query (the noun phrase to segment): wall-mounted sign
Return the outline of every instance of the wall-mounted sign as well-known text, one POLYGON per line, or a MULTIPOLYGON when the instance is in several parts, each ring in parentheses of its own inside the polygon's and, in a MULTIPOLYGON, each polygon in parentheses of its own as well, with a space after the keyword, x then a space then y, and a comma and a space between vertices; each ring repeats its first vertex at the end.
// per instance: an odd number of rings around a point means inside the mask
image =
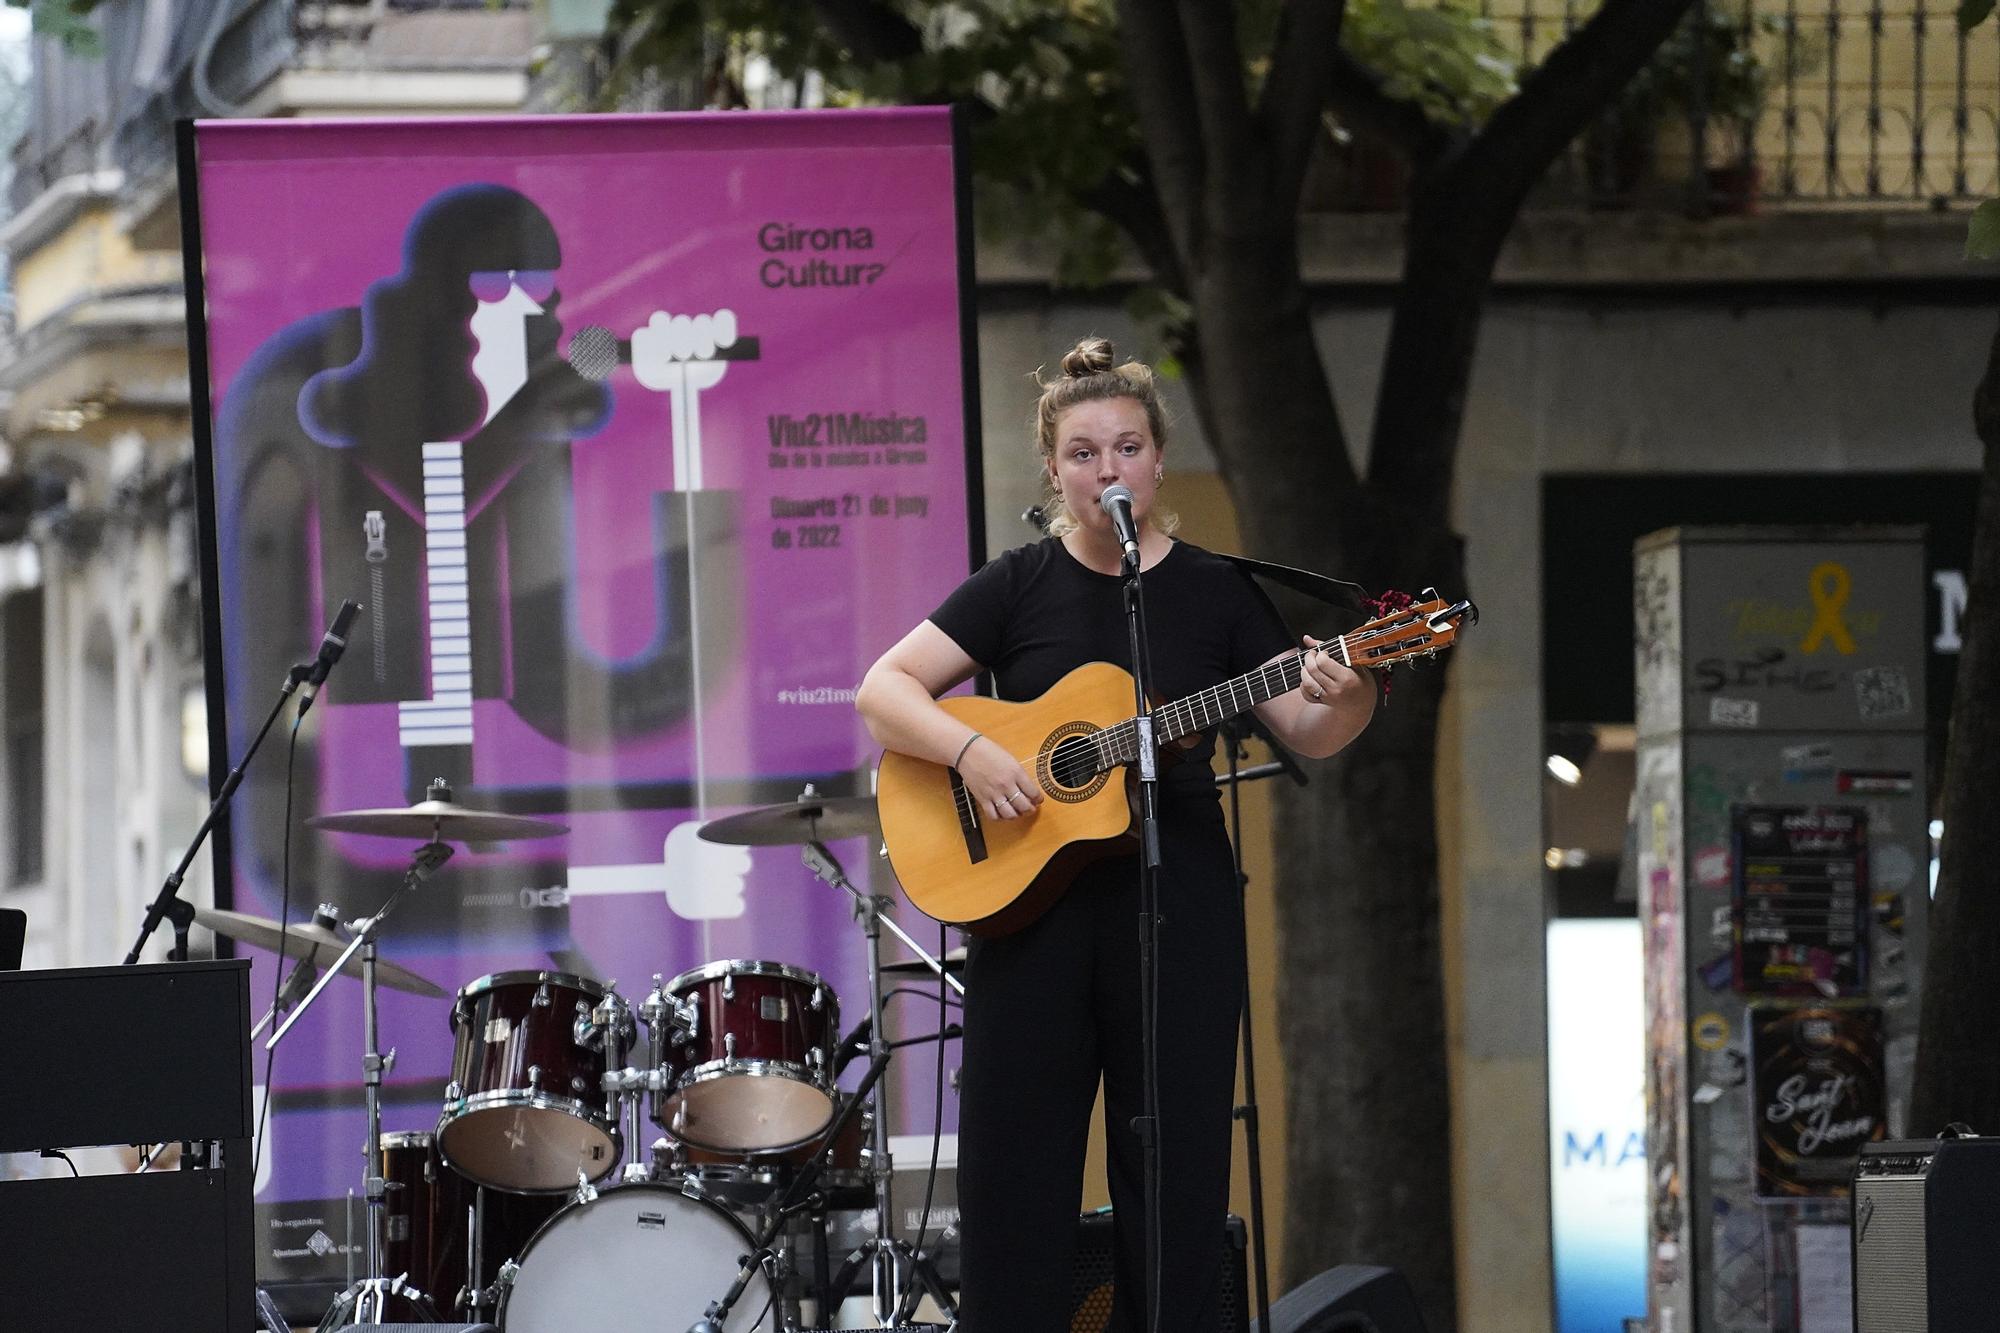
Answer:
POLYGON ((1866 815, 1860 808, 1817 806, 1737 806, 1732 806, 1732 913, 1736 986, 1752 994, 1836 997, 1865 993, 1868 970, 1865 912, 1868 901, 1866 815))
POLYGON ((1844 1195, 1862 1144, 1885 1137, 1886 1099, 1882 1052, 1881 1010, 1873 1008, 1787 1008, 1757 1006, 1751 1010, 1753 1121, 1757 1142, 1756 1196, 1765 1200, 1844 1195))

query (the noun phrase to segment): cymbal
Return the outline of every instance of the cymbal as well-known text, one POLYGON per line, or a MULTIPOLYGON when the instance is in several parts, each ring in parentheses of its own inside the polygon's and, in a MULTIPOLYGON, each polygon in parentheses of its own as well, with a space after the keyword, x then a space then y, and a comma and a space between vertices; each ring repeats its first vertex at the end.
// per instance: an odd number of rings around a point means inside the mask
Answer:
MULTIPOLYGON (((925 976, 934 975, 928 964, 921 959, 904 959, 883 963, 880 970, 885 975, 904 975, 925 976)), ((947 974, 962 975, 965 969, 967 951, 965 946, 959 946, 949 950, 942 958, 947 974)))
POLYGON ((312 827, 333 831, 393 837, 431 838, 438 841, 485 842, 540 838, 566 832, 567 825, 537 817, 502 814, 460 806, 444 800, 428 799, 408 807, 347 810, 309 817, 305 822, 312 827))
POLYGON ((698 829, 698 837, 714 843, 750 846, 803 845, 809 841, 828 841, 877 834, 881 831, 874 797, 826 797, 814 796, 779 805, 768 806, 709 821, 698 829))
MULTIPOLYGON (((275 953, 280 949, 281 927, 276 921, 232 911, 196 908, 195 922, 217 933, 275 953)), ((321 967, 329 966, 350 941, 315 921, 295 922, 282 932, 285 959, 293 960, 320 951, 315 961, 321 967)), ((443 998, 449 993, 414 972, 378 957, 375 976, 382 986, 430 998, 443 998)), ((342 969, 343 975, 362 976, 362 960, 358 952, 342 969)))

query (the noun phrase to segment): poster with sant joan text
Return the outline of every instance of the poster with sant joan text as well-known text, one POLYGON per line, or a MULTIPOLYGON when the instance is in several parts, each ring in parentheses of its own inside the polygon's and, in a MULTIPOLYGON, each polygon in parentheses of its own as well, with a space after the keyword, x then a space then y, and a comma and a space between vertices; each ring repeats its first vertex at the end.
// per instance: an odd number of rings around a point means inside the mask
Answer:
MULTIPOLYGON (((345 652, 289 753, 290 711, 236 793, 216 877, 229 907, 264 918, 357 917, 377 909, 401 883, 415 840, 308 828, 312 814, 402 807, 447 789, 454 803, 562 823, 561 835, 463 846, 385 921, 381 956, 436 990, 381 992, 385 1129, 438 1131, 465 1019, 477 1011, 482 1039, 531 1026, 548 992, 529 982, 521 1015, 504 1004, 511 974, 550 974, 631 998, 711 963, 757 963, 819 983, 771 1002, 843 1032, 867 1015, 865 952, 845 895, 812 876, 794 846, 719 846, 694 837, 704 821, 799 796, 866 794, 876 750, 851 707, 862 671, 966 575, 978 551, 965 184, 949 111, 881 111, 322 122, 197 122, 182 133, 204 514, 214 772, 226 772, 344 600, 360 604, 345 652)), ((362 1185, 362 988, 338 978, 278 1047, 258 1188, 266 1280, 339 1274, 359 1241, 345 1200, 362 1185)), ((531 1094, 585 1122, 599 1068, 572 1046, 475 1092, 531 1094)), ((899 1132, 929 1132, 934 1060, 917 1048, 893 1072, 899 1132)), ((852 837, 831 846, 861 886, 890 889, 872 843, 852 837)), ((275 989, 270 953, 249 948, 260 1007, 275 989)), ((643 1161, 659 1126, 611 1151, 643 1161)), ((900 1030, 935 1029, 936 997, 900 1030)))

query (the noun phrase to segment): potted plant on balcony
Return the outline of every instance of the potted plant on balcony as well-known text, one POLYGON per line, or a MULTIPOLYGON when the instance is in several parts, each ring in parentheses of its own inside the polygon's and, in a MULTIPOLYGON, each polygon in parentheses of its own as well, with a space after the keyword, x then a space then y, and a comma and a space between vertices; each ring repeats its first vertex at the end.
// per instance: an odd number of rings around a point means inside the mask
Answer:
POLYGON ((1676 30, 1629 91, 1624 104, 1640 115, 1649 110, 1659 127, 1660 159, 1681 159, 1706 182, 1709 210, 1721 214, 1745 214, 1755 211, 1762 174, 1754 154, 1755 134, 1772 89, 1772 71, 1755 49, 1758 36, 1782 33, 1782 23, 1773 17, 1725 13, 1717 8, 1701 8, 1676 30), (1706 149, 1700 162, 1693 161, 1694 127, 1698 120, 1706 125, 1706 149))

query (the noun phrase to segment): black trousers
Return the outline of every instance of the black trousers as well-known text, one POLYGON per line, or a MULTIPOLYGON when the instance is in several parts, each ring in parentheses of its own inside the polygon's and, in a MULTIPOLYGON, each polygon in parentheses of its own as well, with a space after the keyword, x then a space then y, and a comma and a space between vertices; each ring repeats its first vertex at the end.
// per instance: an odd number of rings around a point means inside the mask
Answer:
MULTIPOLYGON (((1142 1333, 1144 1292, 1143 1159, 1131 1122, 1142 1110, 1137 858, 1119 858, 1091 866, 1049 911, 1022 931, 971 945, 964 1016, 958 1180, 961 1221, 961 1311, 965 1333, 1065 1333, 1069 1326, 1071 1274, 1091 1111, 1101 1075, 1106 1099, 1109 1189, 1115 1216, 1115 1294, 1111 1333, 1142 1333)), ((1244 981, 1242 908, 1220 815, 1211 802, 1163 821, 1159 950, 1158 1073, 1162 1184, 1162 1333, 1212 1333, 1219 1327, 1223 1225, 1227 1211, 1236 1048, 1244 981)))

